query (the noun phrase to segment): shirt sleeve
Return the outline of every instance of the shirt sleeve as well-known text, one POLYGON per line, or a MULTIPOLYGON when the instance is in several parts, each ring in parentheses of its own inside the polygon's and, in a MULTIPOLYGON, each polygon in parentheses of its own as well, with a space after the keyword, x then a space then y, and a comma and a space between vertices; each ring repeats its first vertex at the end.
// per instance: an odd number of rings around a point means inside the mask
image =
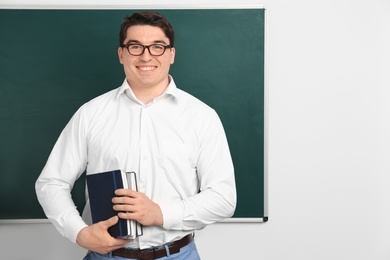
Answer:
POLYGON ((60 233, 72 241, 76 243, 76 238, 79 231, 87 225, 82 219, 71 197, 71 191, 75 182, 85 170, 87 162, 87 152, 85 124, 83 121, 81 107, 75 114, 66 126, 60 135, 51 153, 45 166, 36 182, 35 186, 38 199, 46 215, 60 233))
POLYGON ((207 225, 224 219, 232 216, 236 206, 236 187, 235 182, 234 169, 226 136, 221 121, 214 110, 203 122, 198 129, 200 143, 197 167, 197 172, 200 185, 200 192, 193 196, 180 201, 172 202, 168 204, 160 205, 164 218, 164 222, 163 227, 167 229, 182 230, 186 230, 201 229, 207 225))

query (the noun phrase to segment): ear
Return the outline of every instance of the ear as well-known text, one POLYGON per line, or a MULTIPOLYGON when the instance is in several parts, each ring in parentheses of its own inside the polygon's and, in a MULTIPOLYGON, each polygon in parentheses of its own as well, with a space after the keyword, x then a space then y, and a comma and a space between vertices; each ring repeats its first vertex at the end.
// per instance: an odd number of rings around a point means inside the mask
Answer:
POLYGON ((120 64, 123 64, 123 49, 124 48, 120 47, 118 49, 118 56, 120 64))
POLYGON ((175 55, 175 48, 172 47, 170 50, 171 54, 171 57, 170 64, 173 64, 174 63, 175 55))

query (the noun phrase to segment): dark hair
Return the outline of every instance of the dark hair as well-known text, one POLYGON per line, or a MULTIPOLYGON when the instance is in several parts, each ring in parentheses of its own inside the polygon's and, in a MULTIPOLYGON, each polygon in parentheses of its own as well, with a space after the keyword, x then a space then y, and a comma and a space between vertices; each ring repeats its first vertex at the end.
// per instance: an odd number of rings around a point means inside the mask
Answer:
POLYGON ((125 38, 126 40, 127 29, 132 26, 137 25, 148 25, 158 27, 163 31, 170 42, 169 44, 172 48, 174 45, 174 32, 173 28, 169 22, 160 14, 155 12, 149 11, 144 12, 140 12, 134 13, 125 17, 123 23, 121 24, 119 36, 120 46, 123 46, 125 38))

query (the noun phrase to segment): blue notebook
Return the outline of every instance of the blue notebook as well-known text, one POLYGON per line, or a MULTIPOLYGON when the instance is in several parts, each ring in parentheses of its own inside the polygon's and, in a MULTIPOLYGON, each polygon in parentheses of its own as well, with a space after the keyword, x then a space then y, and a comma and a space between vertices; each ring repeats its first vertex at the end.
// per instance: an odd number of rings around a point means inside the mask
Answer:
MULTIPOLYGON (((112 197, 115 197, 115 190, 122 188, 137 190, 136 174, 133 172, 126 172, 119 170, 117 170, 93 174, 87 174, 86 179, 93 224, 111 218, 119 213, 113 209, 112 197)), ((117 238, 132 239, 142 235, 142 226, 137 221, 133 220, 119 219, 118 223, 108 229, 110 235, 117 238)))

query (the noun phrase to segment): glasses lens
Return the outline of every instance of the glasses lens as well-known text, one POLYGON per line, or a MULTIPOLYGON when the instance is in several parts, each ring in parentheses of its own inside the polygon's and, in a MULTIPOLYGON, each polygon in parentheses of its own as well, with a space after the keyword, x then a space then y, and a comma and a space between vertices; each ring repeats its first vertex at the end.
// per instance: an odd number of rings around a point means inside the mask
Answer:
POLYGON ((135 55, 141 55, 143 53, 144 47, 141 45, 136 44, 132 44, 128 46, 128 50, 130 54, 135 55))
POLYGON ((152 44, 149 48, 151 55, 155 55, 156 56, 161 55, 163 54, 165 50, 165 46, 157 44, 153 45, 152 44))

